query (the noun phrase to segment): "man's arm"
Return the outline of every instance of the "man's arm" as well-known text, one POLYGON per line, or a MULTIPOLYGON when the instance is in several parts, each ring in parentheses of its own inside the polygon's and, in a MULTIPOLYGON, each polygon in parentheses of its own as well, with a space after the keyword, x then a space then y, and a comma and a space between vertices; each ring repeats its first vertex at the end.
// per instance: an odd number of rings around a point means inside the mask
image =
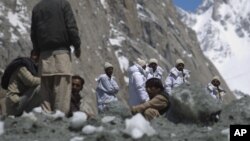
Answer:
POLYGON ((163 109, 167 107, 168 105, 168 101, 165 97, 161 95, 158 95, 156 96, 152 99, 142 104, 138 105, 132 107, 132 112, 135 113, 141 113, 145 111, 146 109, 151 108, 158 110, 158 111, 163 109))
POLYGON ((76 57, 78 57, 79 58, 81 53, 80 44, 81 46, 81 41, 79 35, 77 24, 70 4, 68 1, 66 1, 62 4, 64 4, 63 7, 65 22, 67 32, 68 32, 70 43, 71 44, 73 45, 75 49, 75 53, 76 57))
POLYGON ((108 94, 115 94, 116 91, 113 85, 112 85, 110 80, 106 77, 101 77, 99 81, 99 84, 100 82, 102 87, 101 88, 99 87, 101 90, 108 94))
POLYGON ((26 67, 21 67, 19 70, 18 74, 17 74, 21 81, 23 82, 25 86, 29 86, 31 87, 39 85, 41 81, 40 78, 32 75, 31 72, 28 71, 26 67))

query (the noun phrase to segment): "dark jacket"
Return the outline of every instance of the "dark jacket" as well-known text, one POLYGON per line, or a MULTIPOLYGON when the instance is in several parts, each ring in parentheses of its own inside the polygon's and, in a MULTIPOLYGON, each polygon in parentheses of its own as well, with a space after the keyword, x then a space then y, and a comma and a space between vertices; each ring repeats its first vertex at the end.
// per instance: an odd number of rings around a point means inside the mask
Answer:
POLYGON ((76 22, 74 16, 74 15, 69 2, 66 0, 41 0, 33 9, 32 14, 31 35, 31 39, 33 44, 33 48, 38 52, 50 50, 54 51, 55 50, 69 50, 70 45, 74 45, 75 49, 79 49, 81 43, 76 22))
POLYGON ((81 98, 80 94, 73 94, 71 95, 70 110, 68 114, 68 118, 69 117, 73 116, 73 112, 81 111, 80 110, 81 98))

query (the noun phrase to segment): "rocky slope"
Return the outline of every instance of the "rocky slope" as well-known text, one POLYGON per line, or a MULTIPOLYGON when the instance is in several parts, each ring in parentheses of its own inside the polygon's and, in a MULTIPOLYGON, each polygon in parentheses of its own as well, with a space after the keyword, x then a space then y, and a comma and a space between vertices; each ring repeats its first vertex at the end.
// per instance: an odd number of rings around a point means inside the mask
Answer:
MULTIPOLYGON (((165 69, 165 77, 169 70, 174 64, 176 59, 180 57, 185 60, 187 68, 191 70, 191 83, 198 83, 205 85, 209 82, 213 75, 219 74, 218 72, 210 61, 204 57, 197 41, 195 32, 188 28, 179 20, 175 9, 171 0, 158 0, 154 1, 148 0, 121 0, 117 1, 113 0, 69 0, 72 5, 79 28, 82 42, 82 55, 79 61, 73 57, 75 73, 82 75, 86 79, 86 84, 83 93, 92 95, 96 86, 95 79, 100 73, 103 73, 103 65, 106 60, 113 63, 115 67, 115 74, 122 89, 124 94, 126 94, 126 83, 128 80, 126 72, 128 66, 132 64, 135 59, 139 57, 146 59, 153 57, 158 59, 160 65, 165 69)), ((32 46, 29 36, 31 11, 33 7, 39 0, 2 0, 0 3, 0 27, 1 31, 0 36, 0 67, 2 73, 7 63, 17 56, 27 56, 32 46)), ((227 85, 224 85, 228 92, 226 103, 230 102, 234 97, 228 89, 227 85)))

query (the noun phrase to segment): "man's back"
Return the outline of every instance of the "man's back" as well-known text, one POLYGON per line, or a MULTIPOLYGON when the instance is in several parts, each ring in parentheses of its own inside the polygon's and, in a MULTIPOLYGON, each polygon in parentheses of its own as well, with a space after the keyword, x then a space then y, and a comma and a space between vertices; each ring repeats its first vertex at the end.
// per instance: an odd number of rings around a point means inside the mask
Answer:
POLYGON ((49 50, 57 50, 68 49, 69 51, 69 45, 73 45, 77 48, 81 47, 80 46, 80 39, 78 35, 78 30, 74 17, 71 7, 68 1, 64 0, 41 0, 34 8, 32 14, 31 37, 33 44, 33 45, 35 49, 40 51, 49 50))

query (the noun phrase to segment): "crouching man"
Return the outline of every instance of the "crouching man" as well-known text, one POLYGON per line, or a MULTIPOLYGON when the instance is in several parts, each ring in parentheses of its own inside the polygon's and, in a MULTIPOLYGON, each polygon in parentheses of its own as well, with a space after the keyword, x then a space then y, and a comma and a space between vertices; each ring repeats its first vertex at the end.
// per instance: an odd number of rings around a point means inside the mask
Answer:
POLYGON ((165 93, 163 85, 160 79, 156 78, 152 78, 146 81, 146 90, 149 96, 150 100, 145 102, 146 103, 139 104, 141 105, 132 106, 132 110, 131 108, 133 114, 138 113, 142 113, 147 120, 151 120, 154 119, 154 118, 164 114, 168 109, 169 102, 168 98, 165 93))
POLYGON ((42 101, 42 97, 39 94, 39 89, 40 79, 37 75, 37 64, 39 56, 40 55, 36 54, 33 50, 31 53, 30 58, 21 57, 14 60, 8 65, 6 69, 2 78, 1 84, 4 89, 6 89, 6 100, 5 102, 7 115, 11 115, 18 116, 22 115, 23 111, 29 112, 30 111, 35 107, 39 106, 42 101))

